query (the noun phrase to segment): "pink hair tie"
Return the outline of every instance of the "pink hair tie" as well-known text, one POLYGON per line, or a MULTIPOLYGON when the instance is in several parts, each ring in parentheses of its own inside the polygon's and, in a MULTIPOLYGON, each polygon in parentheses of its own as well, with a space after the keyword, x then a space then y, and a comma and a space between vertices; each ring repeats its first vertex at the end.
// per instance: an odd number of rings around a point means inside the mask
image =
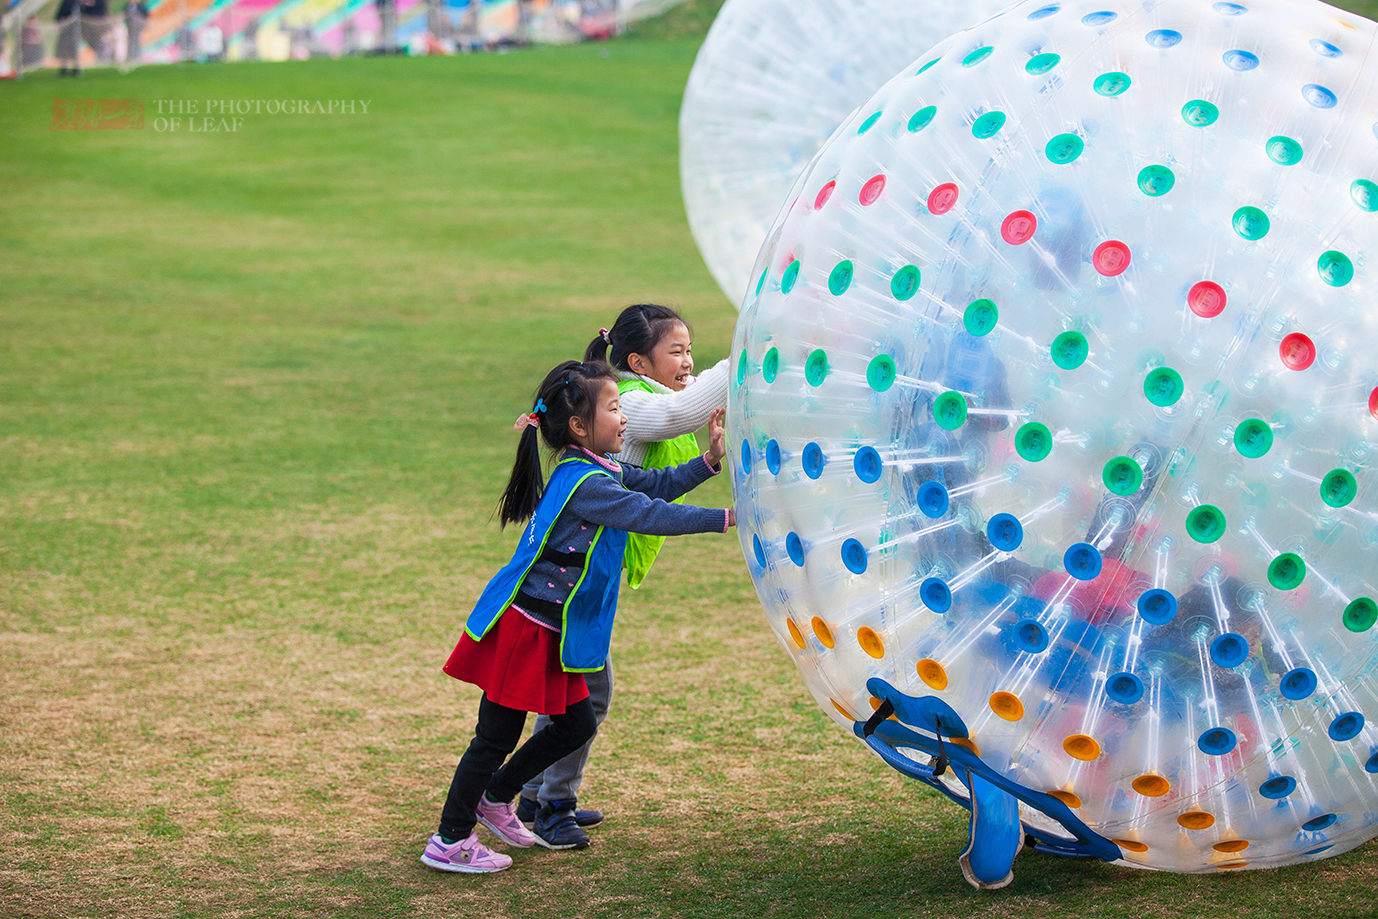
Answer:
POLYGON ((519 415, 513 427, 514 431, 522 431, 529 426, 539 429, 540 425, 539 420, 539 416, 535 413, 519 415))
POLYGON ((607 328, 600 328, 600 334, 601 338, 608 344, 611 344, 610 340, 609 331, 607 328))

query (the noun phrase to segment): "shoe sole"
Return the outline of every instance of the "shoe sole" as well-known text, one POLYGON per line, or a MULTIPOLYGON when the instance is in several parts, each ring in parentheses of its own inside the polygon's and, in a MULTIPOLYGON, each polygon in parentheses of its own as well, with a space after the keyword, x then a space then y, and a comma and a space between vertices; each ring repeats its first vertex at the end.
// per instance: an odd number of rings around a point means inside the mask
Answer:
POLYGON ((589 840, 574 843, 560 844, 551 843, 540 836, 536 834, 536 843, 541 846, 553 850, 560 850, 581 849, 586 847, 590 844, 589 840))
POLYGON ((530 848, 539 841, 539 836, 529 841, 519 841, 508 836, 503 830, 487 819, 482 816, 477 816, 477 820, 497 837, 504 842, 515 847, 522 848, 530 848))
POLYGON ((419 859, 422 863, 431 868, 441 871, 453 873, 492 873, 502 871, 512 866, 510 864, 497 867, 477 867, 470 865, 459 865, 449 862, 442 862, 424 855, 419 859))

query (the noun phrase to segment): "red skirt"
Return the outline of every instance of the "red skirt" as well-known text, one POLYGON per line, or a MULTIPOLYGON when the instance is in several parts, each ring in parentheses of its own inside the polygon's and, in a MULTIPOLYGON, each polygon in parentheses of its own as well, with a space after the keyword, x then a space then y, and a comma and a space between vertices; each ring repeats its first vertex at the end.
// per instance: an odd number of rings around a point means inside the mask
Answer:
POLYGON ((564 672, 560 662, 560 634, 538 625, 516 609, 508 607, 480 642, 472 639, 467 632, 463 635, 443 669, 449 676, 480 686, 490 701, 513 709, 550 715, 564 714, 568 706, 586 699, 590 695, 582 674, 564 672))

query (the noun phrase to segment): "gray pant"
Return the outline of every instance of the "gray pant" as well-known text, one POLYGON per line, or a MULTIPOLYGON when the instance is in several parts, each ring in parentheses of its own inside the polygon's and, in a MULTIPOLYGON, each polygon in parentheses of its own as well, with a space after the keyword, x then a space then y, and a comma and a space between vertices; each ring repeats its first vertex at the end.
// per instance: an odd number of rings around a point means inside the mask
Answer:
MULTIPOLYGON (((556 801, 570 801, 576 799, 593 742, 592 738, 584 746, 548 767, 524 786, 521 793, 522 797, 544 804, 556 801)), ((596 721, 599 725, 606 719, 613 691, 613 674, 610 658, 602 670, 584 674, 596 721)), ((540 731, 552 721, 548 715, 539 715, 533 730, 540 731)))

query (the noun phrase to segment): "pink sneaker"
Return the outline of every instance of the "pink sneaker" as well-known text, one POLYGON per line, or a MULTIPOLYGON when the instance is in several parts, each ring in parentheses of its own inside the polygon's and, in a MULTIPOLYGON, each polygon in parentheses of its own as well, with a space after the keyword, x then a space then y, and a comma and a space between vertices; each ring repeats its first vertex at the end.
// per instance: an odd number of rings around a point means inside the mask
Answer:
POLYGON ((502 804, 490 802, 485 792, 476 809, 476 819, 506 843, 521 848, 529 848, 536 844, 536 837, 515 815, 515 801, 502 804))
POLYGON ((512 865, 512 859, 504 854, 493 852, 479 841, 476 833, 472 832, 467 838, 447 846, 438 834, 432 836, 420 860, 428 866, 441 871, 465 873, 489 873, 504 870, 512 865))

